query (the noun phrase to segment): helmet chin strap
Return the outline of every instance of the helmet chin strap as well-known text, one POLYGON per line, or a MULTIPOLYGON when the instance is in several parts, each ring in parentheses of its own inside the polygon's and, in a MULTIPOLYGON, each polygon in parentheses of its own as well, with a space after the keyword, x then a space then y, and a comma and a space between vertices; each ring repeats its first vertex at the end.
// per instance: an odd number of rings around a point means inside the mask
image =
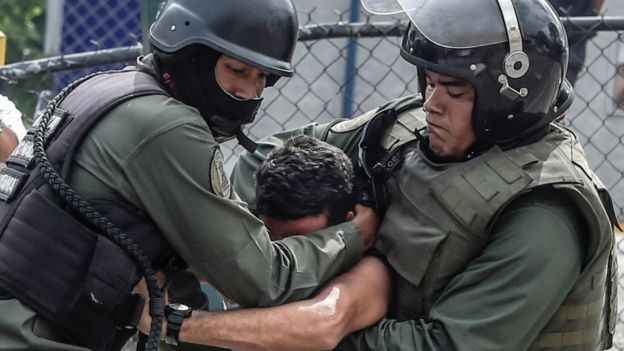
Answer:
POLYGON ((240 145, 244 147, 246 151, 250 153, 254 153, 258 147, 257 143, 256 143, 249 138, 242 130, 242 128, 239 128, 236 134, 236 137, 240 145))
POLYGON ((242 128, 239 128, 235 135, 227 136, 223 136, 215 135, 215 140, 219 143, 226 142, 233 139, 233 138, 237 138, 237 140, 242 147, 248 152, 253 153, 256 151, 258 145, 245 134, 242 130, 242 128))

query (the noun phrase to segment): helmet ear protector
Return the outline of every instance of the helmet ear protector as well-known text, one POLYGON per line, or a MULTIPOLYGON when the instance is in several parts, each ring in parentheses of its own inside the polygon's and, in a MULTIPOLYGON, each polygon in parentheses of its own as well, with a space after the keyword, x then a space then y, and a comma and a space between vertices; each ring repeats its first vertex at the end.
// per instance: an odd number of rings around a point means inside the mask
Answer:
POLYGON ((461 0, 422 1, 408 14, 411 20, 401 46, 401 56, 418 67, 420 89, 424 93, 425 85, 424 71, 428 70, 466 80, 475 88, 476 97, 473 112, 473 128, 480 142, 494 144, 504 144, 523 137, 545 127, 569 107, 573 99, 573 91, 564 78, 568 60, 568 50, 566 34, 561 21, 552 8, 545 0, 473 0, 469 11, 481 14, 488 22, 481 25, 472 23, 474 17, 463 14, 461 0), (444 29, 431 18, 433 14, 448 14, 444 29))

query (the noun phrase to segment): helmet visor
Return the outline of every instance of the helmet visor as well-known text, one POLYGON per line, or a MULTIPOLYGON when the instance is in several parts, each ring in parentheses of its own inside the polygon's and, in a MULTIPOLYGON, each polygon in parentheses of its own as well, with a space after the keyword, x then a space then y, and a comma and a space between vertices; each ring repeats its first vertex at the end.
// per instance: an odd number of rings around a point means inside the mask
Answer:
POLYGON ((401 6, 397 0, 361 0, 361 3, 365 10, 373 14, 380 15, 389 15, 401 13, 404 13, 405 11, 401 6))
POLYGON ((508 41, 507 33, 502 13, 501 8, 513 8, 512 0, 472 0, 468 1, 462 0, 361 0, 364 7, 369 11, 376 14, 394 14, 403 12, 407 15, 414 26, 428 39, 439 46, 451 48, 467 48, 485 46, 508 41))

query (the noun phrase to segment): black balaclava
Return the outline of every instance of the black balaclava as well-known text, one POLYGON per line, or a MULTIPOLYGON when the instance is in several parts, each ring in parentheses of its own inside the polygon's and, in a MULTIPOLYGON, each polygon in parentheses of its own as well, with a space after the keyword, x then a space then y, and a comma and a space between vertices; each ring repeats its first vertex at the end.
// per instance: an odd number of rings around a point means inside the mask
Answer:
POLYGON ((223 54, 203 45, 192 45, 172 54, 163 53, 156 51, 155 56, 161 72, 163 81, 174 97, 186 104, 197 108, 219 142, 228 140, 236 136, 246 149, 254 148, 255 144, 244 136, 241 130, 241 126, 252 122, 263 99, 257 98, 245 100, 236 97, 223 90, 216 78, 215 70, 217 61, 223 54))

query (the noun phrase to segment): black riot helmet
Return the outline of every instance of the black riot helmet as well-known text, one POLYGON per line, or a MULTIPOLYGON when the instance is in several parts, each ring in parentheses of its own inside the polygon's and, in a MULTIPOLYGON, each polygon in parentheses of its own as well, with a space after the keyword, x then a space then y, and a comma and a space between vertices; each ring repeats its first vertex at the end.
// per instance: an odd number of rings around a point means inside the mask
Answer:
POLYGON ((366 8, 391 8, 396 12, 405 12, 411 21, 402 43, 401 56, 419 68, 419 78, 422 92, 425 86, 424 69, 466 80, 475 88, 476 97, 473 109, 472 124, 479 143, 496 144, 511 143, 545 127, 570 105, 573 95, 570 85, 565 79, 568 57, 568 46, 565 30, 558 16, 546 0, 452 0, 436 1, 414 0, 362 0, 366 8))
POLYGON ((271 86, 282 76, 292 76, 294 71, 291 62, 298 35, 298 23, 295 9, 291 0, 167 0, 150 29, 150 40, 155 49, 154 57, 163 77, 163 81, 174 97, 191 106, 197 108, 220 143, 235 136, 247 150, 253 151, 256 145, 243 134, 241 127, 253 121, 262 100, 259 96, 253 99, 241 99, 225 91, 216 79, 215 68, 219 57, 225 55, 268 73, 266 86, 271 86))
POLYGON ((266 86, 271 86, 282 76, 291 77, 294 72, 291 61, 298 34, 298 22, 295 9, 291 0, 169 0, 163 5, 149 31, 151 44, 158 50, 165 53, 173 53, 193 44, 199 44, 207 46, 222 54, 232 57, 259 69, 270 73, 266 86))

